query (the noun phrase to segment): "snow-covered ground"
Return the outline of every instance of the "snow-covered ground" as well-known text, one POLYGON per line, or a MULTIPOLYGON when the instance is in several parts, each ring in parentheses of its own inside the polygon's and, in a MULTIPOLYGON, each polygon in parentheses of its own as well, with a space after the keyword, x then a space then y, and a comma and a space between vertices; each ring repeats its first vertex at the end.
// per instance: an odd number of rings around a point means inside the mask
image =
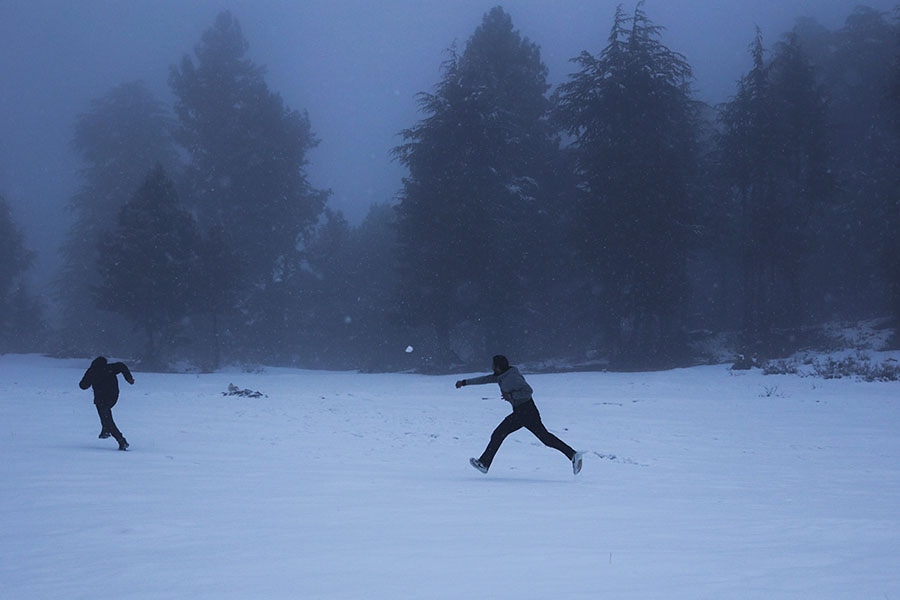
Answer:
POLYGON ((726 365, 641 374, 591 373, 529 375, 547 428, 586 454, 583 472, 575 478, 566 459, 522 430, 507 439, 487 476, 468 466, 508 410, 495 385, 454 389, 455 377, 317 372, 273 368, 251 373, 234 369, 206 375, 135 373, 136 385, 124 385, 114 415, 132 450, 118 453, 114 440, 98 440, 99 422, 89 393, 76 386, 89 361, 6 355, 0 358, 0 598, 15 600, 136 599, 519 599, 898 599, 900 589, 900 385, 730 371, 726 365), (264 393, 260 398, 222 395, 231 385, 264 393))

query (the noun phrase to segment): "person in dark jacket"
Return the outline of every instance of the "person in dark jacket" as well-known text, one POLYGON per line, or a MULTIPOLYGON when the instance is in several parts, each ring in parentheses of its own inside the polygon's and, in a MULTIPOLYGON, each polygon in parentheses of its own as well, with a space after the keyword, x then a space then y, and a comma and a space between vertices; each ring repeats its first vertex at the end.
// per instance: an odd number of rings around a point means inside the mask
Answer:
POLYGON ((542 443, 563 453, 572 463, 573 473, 577 475, 582 467, 583 456, 581 452, 577 452, 553 434, 547 430, 542 421, 532 396, 533 391, 516 367, 510 366, 507 358, 502 355, 495 355, 492 362, 493 374, 470 379, 463 379, 456 382, 456 389, 469 385, 477 385, 493 383, 499 384, 502 398, 512 405, 513 412, 504 419, 493 432, 486 448, 479 458, 470 458, 470 464, 483 473, 487 473, 497 452, 505 438, 510 434, 524 427, 536 436, 542 443))
POLYGON ((134 385, 134 379, 128 367, 122 362, 109 363, 105 357, 100 356, 94 359, 79 383, 79 387, 83 390, 93 388, 94 401, 101 423, 102 428, 99 438, 105 439, 111 436, 119 443, 119 450, 124 451, 130 446, 114 422, 112 414, 112 408, 117 402, 119 395, 118 375, 122 374, 124 378, 130 385, 134 385))

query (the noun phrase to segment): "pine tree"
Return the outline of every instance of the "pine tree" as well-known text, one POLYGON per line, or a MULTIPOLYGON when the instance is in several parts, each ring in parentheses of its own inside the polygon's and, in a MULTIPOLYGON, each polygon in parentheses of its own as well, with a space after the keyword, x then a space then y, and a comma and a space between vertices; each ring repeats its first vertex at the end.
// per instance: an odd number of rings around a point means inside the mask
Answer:
POLYGON ((119 332, 108 316, 98 313, 92 302, 91 286, 97 284, 98 242, 105 232, 113 228, 120 210, 156 164, 161 164, 168 171, 174 170, 177 163, 175 149, 170 134, 172 123, 169 112, 140 81, 117 86, 91 102, 88 110, 78 116, 72 141, 73 147, 84 162, 81 186, 71 198, 71 206, 75 219, 63 246, 63 263, 58 281, 58 293, 63 315, 62 337, 70 352, 78 354, 94 354, 124 351, 124 347, 118 343, 119 332))
POLYGON ((437 336, 438 361, 464 362, 482 357, 486 338, 503 347, 517 338, 521 320, 534 275, 531 263, 540 253, 543 240, 538 230, 540 213, 547 208, 550 172, 556 161, 557 144, 548 123, 547 74, 538 46, 520 35, 508 14, 497 6, 486 15, 460 55, 453 51, 443 67, 443 77, 433 94, 421 94, 418 100, 426 118, 402 133, 405 142, 394 153, 408 169, 398 208, 398 238, 401 272, 402 306, 409 324, 432 330, 437 336))
POLYGON ((145 363, 152 366, 163 366, 166 362, 161 353, 165 345, 170 344, 181 328, 183 319, 194 311, 196 265, 200 239, 194 219, 181 206, 173 183, 160 165, 147 175, 143 184, 119 213, 116 229, 99 243, 100 257, 98 263, 101 282, 95 293, 98 308, 123 315, 144 333, 146 342, 145 363))
POLYGON ((34 253, 26 248, 23 233, 14 222, 9 205, 4 197, 0 194, 0 352, 21 352, 37 350, 37 343, 46 328, 42 319, 42 309, 37 300, 28 292, 26 284, 26 275, 34 260, 34 253))
POLYGON ((24 242, 24 236, 19 228, 15 225, 9 205, 4 196, 0 196, 0 301, 6 301, 18 286, 26 271, 30 268, 34 258, 34 253, 26 249, 24 242))
POLYGON ((187 55, 170 73, 170 84, 176 96, 175 111, 179 121, 174 135, 188 157, 186 184, 188 203, 195 208, 202 229, 218 228, 239 265, 240 279, 232 310, 222 314, 236 317, 224 325, 240 342, 248 357, 270 361, 280 359, 281 344, 275 342, 287 334, 285 324, 294 308, 293 301, 299 292, 287 283, 299 281, 294 275, 302 267, 303 257, 299 251, 323 210, 328 193, 312 188, 306 177, 307 152, 317 145, 307 114, 286 107, 280 95, 270 91, 264 79, 265 69, 245 57, 249 46, 236 19, 227 10, 218 15, 213 26, 205 32, 195 50, 196 63, 187 55))
POLYGON ((358 289, 354 286, 355 266, 351 254, 351 229, 343 214, 326 209, 304 248, 304 267, 292 273, 286 283, 289 289, 296 293, 285 329, 290 332, 303 332, 302 338, 294 335, 284 339, 284 345, 291 348, 291 353, 304 365, 317 368, 354 368, 352 361, 348 364, 347 359, 357 350, 352 344, 358 297, 369 293, 368 289, 358 289))
POLYGON ((297 262, 296 249, 305 231, 315 223, 324 206, 327 193, 312 188, 305 174, 306 154, 319 143, 312 132, 308 116, 285 106, 281 97, 269 90, 264 78, 265 70, 245 57, 248 46, 237 20, 228 11, 220 13, 195 50, 196 64, 188 55, 170 72, 170 84, 176 96, 175 110, 178 118, 176 137, 187 153, 189 201, 197 206, 200 223, 206 229, 217 225, 227 238, 227 244, 238 252, 242 262, 245 287, 258 285, 261 290, 274 281, 285 265, 297 262))
POLYGON ((212 350, 210 369, 214 370, 222 364, 224 348, 223 340, 228 338, 227 331, 228 318, 235 309, 235 299, 240 296, 238 286, 241 279, 241 267, 238 255, 227 243, 225 235, 220 226, 213 226, 199 242, 197 268, 194 275, 192 303, 199 315, 207 317, 210 323, 209 334, 201 333, 197 336, 204 341, 203 346, 212 350))
POLYGON ((649 21, 640 2, 631 17, 618 8, 607 45, 596 57, 585 51, 573 61, 581 67, 555 93, 557 123, 572 138, 571 151, 580 185, 577 210, 580 225, 575 234, 591 277, 595 298, 592 324, 603 326, 620 361, 631 365, 662 360, 673 350, 680 312, 687 298, 686 266, 694 236, 693 181, 697 166, 698 105, 691 99, 691 69, 683 57, 660 43, 661 28, 649 21))
POLYGON ((734 235, 741 259, 744 287, 744 316, 742 328, 746 344, 763 345, 762 350, 770 349, 776 328, 797 328, 804 308, 801 282, 814 242, 812 223, 830 197, 834 181, 830 175, 830 144, 825 101, 796 35, 789 35, 786 41, 777 45, 773 59, 766 64, 761 36, 758 32, 751 48, 754 66, 739 82, 737 95, 724 107, 721 119, 723 130, 719 143, 724 176, 731 186, 732 198, 737 207, 738 228, 734 235))
POLYGON ((895 228, 893 219, 900 152, 891 122, 897 103, 889 97, 888 87, 892 78, 892 65, 898 50, 898 26, 888 21, 887 15, 866 7, 857 7, 846 20, 842 28, 831 35, 831 51, 822 67, 822 80, 830 99, 831 117, 834 127, 835 174, 839 184, 837 200, 831 208, 828 254, 829 276, 841 285, 830 293, 844 301, 843 309, 862 317, 884 309, 885 292, 882 265, 895 228))
MULTIPOLYGON (((893 178, 893 193, 887 196, 885 226, 888 232, 882 248, 882 264, 887 280, 889 308, 896 324, 900 324, 900 169, 896 169, 893 178)), ((891 63, 891 72, 887 80, 886 100, 889 107, 889 120, 893 137, 893 146, 895 158, 895 165, 900 165, 900 18, 894 24, 895 37, 894 57, 891 63)), ((900 347, 900 334, 895 331, 893 344, 900 347)))
POLYGON ((403 329, 398 326, 398 316, 394 301, 397 297, 399 282, 396 262, 397 242, 397 211, 388 203, 372 205, 364 221, 352 231, 349 256, 344 270, 348 271, 351 287, 348 293, 353 302, 351 315, 353 319, 353 341, 352 354, 359 358, 353 367, 368 370, 398 370, 405 367, 411 357, 403 351, 407 344, 403 329))

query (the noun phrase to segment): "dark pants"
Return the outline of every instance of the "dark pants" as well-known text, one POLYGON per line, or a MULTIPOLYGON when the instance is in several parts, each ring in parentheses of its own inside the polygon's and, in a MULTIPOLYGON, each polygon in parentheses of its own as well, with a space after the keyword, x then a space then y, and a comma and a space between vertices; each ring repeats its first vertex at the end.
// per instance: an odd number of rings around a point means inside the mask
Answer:
POLYGON ((101 423, 102 431, 110 434, 121 445, 125 438, 117 427, 113 419, 112 412, 112 405, 107 405, 95 404, 101 423))
POLYGON ((493 432, 489 443, 479 460, 484 466, 489 468, 504 439, 510 434, 524 427, 532 433, 545 445, 558 450, 571 460, 575 456, 575 451, 556 436, 547 430, 543 424, 538 410, 533 400, 528 401, 514 408, 512 413, 501 422, 493 432))

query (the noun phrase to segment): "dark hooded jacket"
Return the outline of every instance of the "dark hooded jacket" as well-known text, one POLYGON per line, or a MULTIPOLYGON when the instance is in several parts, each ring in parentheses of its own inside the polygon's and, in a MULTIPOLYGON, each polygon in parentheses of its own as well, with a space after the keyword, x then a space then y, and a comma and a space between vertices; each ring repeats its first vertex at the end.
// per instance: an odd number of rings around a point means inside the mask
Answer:
POLYGON ((94 403, 98 405, 111 407, 116 404, 119 394, 117 374, 123 374, 126 381, 133 382, 133 377, 127 366, 121 362, 108 363, 105 357, 97 357, 85 373, 79 384, 80 388, 84 390, 93 387, 94 403))

